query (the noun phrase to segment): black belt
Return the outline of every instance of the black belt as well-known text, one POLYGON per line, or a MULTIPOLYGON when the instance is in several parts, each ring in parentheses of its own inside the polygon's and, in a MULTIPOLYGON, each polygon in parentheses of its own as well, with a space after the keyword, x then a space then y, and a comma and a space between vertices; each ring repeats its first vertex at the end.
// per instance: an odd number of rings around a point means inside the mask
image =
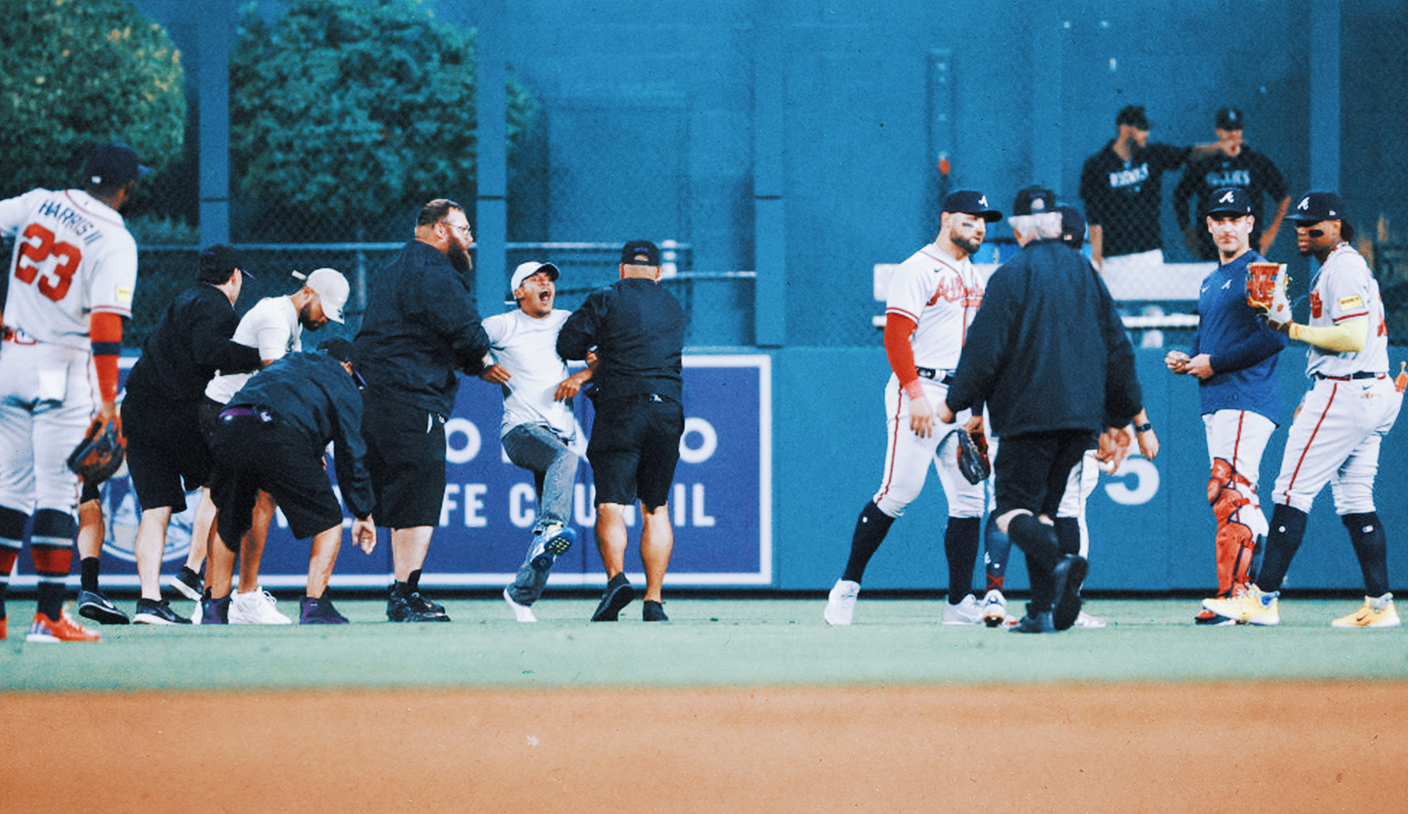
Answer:
POLYGON ((1388 373, 1379 373, 1373 372, 1362 371, 1344 376, 1332 376, 1320 373, 1311 374, 1317 379, 1343 381, 1369 379, 1382 379, 1387 378, 1388 373))
POLYGON ((262 423, 270 423, 274 421, 273 411, 247 406, 227 407, 219 413, 218 419, 223 422, 232 422, 255 421, 262 423))
POLYGON ((938 370, 924 367, 917 367, 916 372, 921 377, 937 381, 942 384, 947 385, 951 384, 953 379, 951 374, 947 371, 938 370))

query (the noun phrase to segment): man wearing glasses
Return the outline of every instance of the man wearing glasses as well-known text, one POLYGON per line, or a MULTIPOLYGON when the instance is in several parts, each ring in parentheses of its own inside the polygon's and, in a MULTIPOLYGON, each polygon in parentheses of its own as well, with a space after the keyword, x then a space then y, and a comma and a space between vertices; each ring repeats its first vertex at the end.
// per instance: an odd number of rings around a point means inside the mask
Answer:
POLYGON ((445 488, 445 424, 455 401, 460 373, 473 376, 482 371, 490 343, 477 312, 466 275, 473 266, 468 251, 474 239, 463 207, 449 199, 435 199, 424 205, 417 216, 415 236, 377 276, 369 293, 367 309, 355 341, 359 372, 365 377, 363 427, 379 525, 390 527, 395 581, 389 592, 387 615, 391 622, 450 621, 442 606, 423 597, 419 591, 419 581, 434 527, 438 525, 445 488))

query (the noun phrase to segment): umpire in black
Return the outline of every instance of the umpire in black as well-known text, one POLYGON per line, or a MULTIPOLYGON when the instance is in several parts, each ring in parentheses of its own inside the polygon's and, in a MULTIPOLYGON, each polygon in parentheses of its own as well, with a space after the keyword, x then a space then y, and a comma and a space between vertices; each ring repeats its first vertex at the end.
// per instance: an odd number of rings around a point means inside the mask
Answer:
POLYGON ((231 340, 239 322, 233 308, 248 274, 229 246, 217 245, 201 251, 196 284, 176 296, 145 343, 141 355, 127 377, 122 412, 129 473, 143 512, 134 546, 141 589, 133 621, 151 624, 184 624, 190 621, 171 610, 160 594, 160 569, 170 515, 186 509, 186 493, 207 483, 213 462, 198 417, 206 386, 216 372, 249 372, 261 368, 260 350, 231 340))
POLYGON ((1063 554, 1052 524, 1071 472, 1105 430, 1122 431, 1141 410, 1142 396, 1134 369, 1134 354, 1108 289, 1088 262, 1062 241, 1062 214, 1052 210, 1031 219, 1038 237, 993 274, 984 293, 984 302, 973 322, 944 404, 937 409, 940 420, 951 424, 956 411, 986 403, 1000 450, 995 463, 995 526, 1025 553, 1033 593, 1027 614, 1013 630, 1024 633, 1043 633, 1070 628, 1080 611, 1080 589, 1089 564, 1077 554, 1063 554))
POLYGON ((464 209, 452 200, 438 199, 426 203, 418 213, 414 238, 377 275, 356 341, 359 370, 366 378, 364 426, 379 522, 390 528, 395 580, 388 595, 387 616, 391 622, 450 621, 442 606, 421 596, 418 582, 434 528, 440 521, 445 488, 445 423, 453 408, 461 373, 473 376, 481 371, 490 346, 466 278, 473 266, 468 252, 474 239, 464 209))
POLYGON ((333 338, 320 345, 321 353, 292 353, 272 363, 237 392, 219 415, 211 446, 217 461, 211 485, 212 499, 218 509, 217 532, 219 543, 211 546, 207 568, 207 593, 202 602, 202 624, 227 624, 234 564, 241 540, 250 527, 258 491, 270 493, 284 514, 295 539, 312 538, 307 594, 300 601, 301 623, 339 624, 348 622, 324 595, 340 549, 344 514, 324 467, 324 449, 332 443, 338 487, 353 518, 352 541, 370 555, 376 544, 371 483, 366 464, 366 447, 361 434, 362 404, 351 341, 333 338))
POLYGON ((627 536, 624 511, 639 499, 644 510, 640 552, 646 578, 643 614, 644 621, 667 621, 662 605, 662 585, 673 547, 673 533, 667 506, 684 426, 682 402, 682 356, 686 317, 677 300, 658 284, 660 273, 659 249, 651 241, 635 240, 624 245, 617 283, 592 293, 564 324, 557 341, 557 353, 564 359, 586 359, 594 368, 591 396, 596 411, 587 453, 593 472, 597 518, 595 526, 598 547, 608 578, 607 589, 591 621, 616 621, 621 609, 635 597, 624 571, 627 536))

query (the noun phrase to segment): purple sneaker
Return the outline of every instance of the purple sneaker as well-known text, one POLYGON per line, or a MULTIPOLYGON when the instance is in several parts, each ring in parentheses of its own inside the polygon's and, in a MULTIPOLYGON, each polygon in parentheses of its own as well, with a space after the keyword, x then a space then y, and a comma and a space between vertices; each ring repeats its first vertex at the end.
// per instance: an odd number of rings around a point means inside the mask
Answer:
POLYGON ((337 611, 331 600, 325 597, 317 598, 305 596, 300 599, 300 624, 348 624, 349 620, 337 611))
POLYGON ((201 601, 201 611, 200 624, 205 625, 228 625, 228 616, 232 594, 219 599, 212 599, 207 591, 201 601))

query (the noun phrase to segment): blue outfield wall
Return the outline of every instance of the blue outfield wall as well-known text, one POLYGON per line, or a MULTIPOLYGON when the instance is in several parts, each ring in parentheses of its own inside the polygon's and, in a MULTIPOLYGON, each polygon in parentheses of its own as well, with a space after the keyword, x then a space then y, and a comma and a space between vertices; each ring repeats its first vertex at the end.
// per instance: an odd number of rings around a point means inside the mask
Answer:
MULTIPOLYGON (((882 389, 889 371, 882 348, 781 350, 774 356, 776 586, 788 590, 829 589, 844 568, 856 516, 878 486, 884 458, 884 421, 882 389)), ((1130 472, 1114 477, 1103 474, 1088 507, 1091 565, 1087 584, 1091 590, 1126 591, 1206 590, 1215 585, 1212 515, 1205 498, 1209 468, 1194 379, 1169 374, 1161 362, 1166 349, 1136 349, 1147 409, 1161 439, 1161 452, 1155 463, 1133 458, 1130 472)), ((926 590, 946 588, 947 571, 942 542, 947 506, 933 469, 923 494, 894 526, 866 572, 865 589, 926 590)), ((1327 487, 1316 500, 1304 542, 1287 577, 1287 588, 1361 590, 1364 582, 1327 487)), ((1400 542, 1408 539, 1408 513, 1403 502, 1408 429, 1400 423, 1383 444, 1376 490, 1378 511, 1388 534, 1391 585, 1408 585, 1408 559, 1400 542)), ((1292 346, 1282 357, 1283 418, 1264 455, 1259 493, 1269 518, 1271 494, 1292 412, 1306 388, 1303 346, 1292 346)), ((1015 551, 1007 586, 1018 589, 1027 587, 1025 568, 1015 551)), ((1405 349, 1391 347, 1392 369, 1396 371, 1405 349)), ((983 585, 980 562, 973 586, 983 585)))

